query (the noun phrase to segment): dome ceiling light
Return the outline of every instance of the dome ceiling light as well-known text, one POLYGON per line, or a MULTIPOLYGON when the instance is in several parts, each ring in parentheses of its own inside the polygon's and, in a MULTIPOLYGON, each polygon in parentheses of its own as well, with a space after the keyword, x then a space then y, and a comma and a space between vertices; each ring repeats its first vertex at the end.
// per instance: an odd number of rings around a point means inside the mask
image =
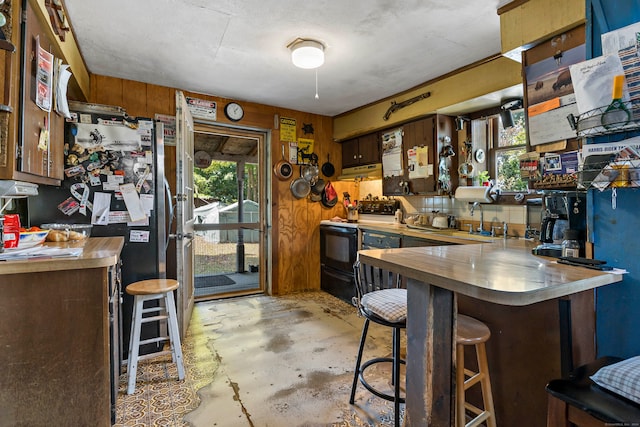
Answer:
POLYGON ((320 42, 312 39, 306 39, 298 38, 287 46, 291 52, 291 59, 294 65, 297 67, 305 69, 314 69, 324 65, 324 50, 325 46, 320 42))

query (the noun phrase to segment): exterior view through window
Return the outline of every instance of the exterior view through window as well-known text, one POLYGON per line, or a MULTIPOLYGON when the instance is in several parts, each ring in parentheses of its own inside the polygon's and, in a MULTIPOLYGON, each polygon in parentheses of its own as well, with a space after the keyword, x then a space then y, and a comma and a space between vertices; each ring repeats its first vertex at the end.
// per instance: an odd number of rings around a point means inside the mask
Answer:
POLYGON ((497 142, 497 146, 494 145, 495 186, 503 192, 515 192, 527 190, 527 181, 521 178, 519 164, 519 157, 526 152, 526 135, 524 109, 512 111, 514 125, 508 128, 503 128, 500 116, 496 116, 499 126, 497 142))

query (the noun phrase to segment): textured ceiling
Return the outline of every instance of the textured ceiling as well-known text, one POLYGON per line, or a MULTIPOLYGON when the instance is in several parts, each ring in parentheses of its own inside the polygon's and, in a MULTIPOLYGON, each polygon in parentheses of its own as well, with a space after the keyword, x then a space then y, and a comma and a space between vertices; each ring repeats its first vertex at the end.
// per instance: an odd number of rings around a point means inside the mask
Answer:
POLYGON ((178 88, 190 91, 332 116, 387 97, 474 62, 500 52, 500 37, 498 7, 507 2, 496 0, 315 0, 64 0, 68 15, 89 71, 93 73, 178 88), (318 71, 319 99, 315 99, 315 71, 299 69, 292 65, 287 45, 298 37, 316 39, 325 44, 326 62, 318 71))

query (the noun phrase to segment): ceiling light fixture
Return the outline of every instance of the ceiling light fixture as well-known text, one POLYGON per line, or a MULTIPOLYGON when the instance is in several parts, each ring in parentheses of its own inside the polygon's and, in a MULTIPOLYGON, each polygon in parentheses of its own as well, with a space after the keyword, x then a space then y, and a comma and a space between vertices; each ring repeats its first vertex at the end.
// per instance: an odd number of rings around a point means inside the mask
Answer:
POLYGON ((291 52, 291 58, 294 65, 300 68, 307 69, 314 69, 319 67, 324 64, 324 50, 325 46, 320 42, 312 39, 306 39, 298 38, 287 46, 291 52))

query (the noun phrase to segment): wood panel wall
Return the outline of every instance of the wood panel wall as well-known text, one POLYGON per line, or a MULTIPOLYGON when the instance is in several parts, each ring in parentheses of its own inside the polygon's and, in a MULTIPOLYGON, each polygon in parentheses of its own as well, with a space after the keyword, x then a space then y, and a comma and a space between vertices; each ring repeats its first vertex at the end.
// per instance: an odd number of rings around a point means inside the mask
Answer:
MULTIPOLYGON (((333 140, 333 119, 329 117, 271 106, 235 100, 244 106, 246 116, 237 124, 251 128, 266 129, 271 133, 271 163, 263 166, 270 169, 272 180, 270 203, 273 221, 271 232, 272 250, 269 255, 273 261, 270 275, 272 282, 271 294, 278 295, 320 289, 320 263, 319 224, 321 219, 328 219, 336 215, 345 216, 342 200, 342 192, 347 191, 357 199, 359 190, 354 183, 333 182, 341 201, 333 209, 324 208, 321 203, 295 199, 289 189, 290 181, 279 181, 272 173, 273 165, 281 159, 281 144, 275 116, 292 118, 297 121, 298 137, 314 138, 314 151, 319 157, 321 165, 330 156, 338 175, 341 168, 341 145, 333 140), (302 129, 303 123, 313 123, 314 135, 304 135, 302 129)), ((133 81, 102 76, 91 75, 91 94, 89 102, 124 107, 129 115, 153 118, 155 114, 175 114, 175 89, 133 81)), ((165 169, 167 177, 175 194, 175 147, 165 147, 165 169)), ((229 99, 193 93, 185 91, 185 95, 218 102, 217 122, 229 123, 222 111, 229 99)), ((175 276, 175 266, 168 255, 168 274, 175 276)), ((299 167, 295 166, 293 178, 299 176, 299 167)))

